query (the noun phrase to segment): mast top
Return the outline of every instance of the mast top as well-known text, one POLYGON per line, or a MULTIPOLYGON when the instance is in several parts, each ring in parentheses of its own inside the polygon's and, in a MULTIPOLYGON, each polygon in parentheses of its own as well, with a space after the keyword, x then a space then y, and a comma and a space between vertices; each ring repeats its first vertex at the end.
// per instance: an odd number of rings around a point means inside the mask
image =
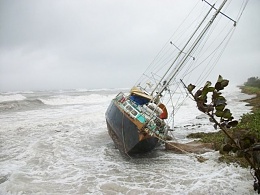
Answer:
MULTIPOLYGON (((226 17, 230 20, 234 22, 234 26, 236 26, 237 22, 237 21, 234 20, 230 17, 224 13, 222 12, 218 12, 221 14, 226 17)), ((201 1, 203 1, 209 5, 214 9, 217 10, 217 7, 216 9, 213 3, 213 5, 208 2, 209 1, 203 0, 201 1)))

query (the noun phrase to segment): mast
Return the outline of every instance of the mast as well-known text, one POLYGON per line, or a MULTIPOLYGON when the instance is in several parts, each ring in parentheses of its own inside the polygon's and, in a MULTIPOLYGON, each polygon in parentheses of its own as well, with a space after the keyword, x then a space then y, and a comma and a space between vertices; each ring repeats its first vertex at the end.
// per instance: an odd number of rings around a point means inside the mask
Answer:
POLYGON ((156 100, 167 87, 182 67, 188 58, 199 43, 205 34, 213 23, 219 13, 224 6, 226 4, 227 0, 223 0, 223 1, 219 8, 217 10, 214 6, 216 5, 214 3, 213 7, 212 5, 209 11, 204 18, 195 31, 190 38, 171 65, 170 67, 164 75, 153 91, 152 94, 166 76, 166 75, 170 70, 174 64, 180 56, 183 51, 189 43, 203 23, 212 9, 216 9, 215 13, 214 14, 210 20, 206 25, 189 49, 185 54, 178 64, 174 69, 173 72, 168 81, 165 82, 154 98, 156 100))

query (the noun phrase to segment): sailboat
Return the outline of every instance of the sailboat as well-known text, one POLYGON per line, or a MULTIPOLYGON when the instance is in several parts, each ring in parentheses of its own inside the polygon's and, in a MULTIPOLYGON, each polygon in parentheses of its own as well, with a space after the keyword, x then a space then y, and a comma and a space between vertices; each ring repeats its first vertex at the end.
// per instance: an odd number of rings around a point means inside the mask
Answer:
MULTIPOLYGON (((182 43, 178 43, 175 38, 166 45, 171 47, 167 54, 159 54, 162 56, 167 56, 167 60, 162 60, 162 57, 159 57, 159 66, 154 63, 149 66, 158 71, 151 72, 150 70, 143 74, 141 79, 131 89, 128 93, 120 92, 111 102, 105 114, 108 132, 118 149, 122 152, 128 155, 132 155, 150 152, 157 146, 160 141, 166 141, 169 139, 168 132, 172 131, 173 127, 174 116, 178 107, 172 104, 174 95, 180 95, 181 88, 183 87, 179 79, 188 78, 190 73, 194 73, 196 68, 201 66, 202 62, 210 63, 212 60, 216 64, 226 46, 226 44, 232 35, 237 22, 222 12, 222 11, 229 0, 225 0, 220 3, 212 5, 207 1, 199 2, 205 4, 209 8, 199 22, 193 22, 194 31, 188 35, 186 42, 181 39, 182 43), (232 30, 227 32, 222 41, 214 47, 211 53, 206 46, 206 44, 212 45, 216 37, 222 36, 213 31, 218 28, 212 24, 217 23, 221 20, 217 18, 226 19, 232 30), (213 36, 213 42, 208 42, 210 36, 213 36), (207 54, 200 60, 197 58, 203 54, 207 54), (220 52, 216 53, 218 48, 220 52), (229 24, 231 20, 232 25, 229 24)), ((212 70, 212 66, 207 70, 203 68, 204 75, 208 75, 208 70, 212 70)), ((175 102, 184 103, 178 99, 175 98, 175 102)), ((184 92, 181 96, 187 97, 184 92)), ((190 29, 191 24, 188 25, 190 29)), ((205 7, 201 9, 205 10, 205 7)), ((200 73, 200 78, 202 78, 200 73)))

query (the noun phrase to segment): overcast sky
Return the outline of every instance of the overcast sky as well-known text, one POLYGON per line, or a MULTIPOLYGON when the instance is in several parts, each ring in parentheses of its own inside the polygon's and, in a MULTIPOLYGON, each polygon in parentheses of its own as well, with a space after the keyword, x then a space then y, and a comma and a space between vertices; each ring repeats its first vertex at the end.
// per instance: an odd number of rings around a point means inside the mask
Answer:
MULTIPOLYGON (((181 20, 187 15, 194 4, 202 0, 68 0, 0 0, 0 91, 35 90, 62 89, 73 89, 82 88, 87 89, 132 87, 141 74, 138 70, 144 71, 161 48, 170 37, 181 20)), ((228 67, 225 72, 218 72, 233 83, 241 84, 252 76, 260 76, 260 0, 250 0, 247 7, 227 48, 219 63, 228 67)), ((215 1, 209 0, 212 4, 215 1)))

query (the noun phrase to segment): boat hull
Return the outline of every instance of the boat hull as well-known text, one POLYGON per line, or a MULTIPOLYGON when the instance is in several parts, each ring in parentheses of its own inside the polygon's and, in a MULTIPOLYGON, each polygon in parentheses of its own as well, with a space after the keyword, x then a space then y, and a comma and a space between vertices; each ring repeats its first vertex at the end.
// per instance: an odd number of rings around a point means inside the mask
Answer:
POLYGON ((106 112, 106 121, 109 134, 113 141, 120 151, 129 155, 139 154, 148 152, 154 149, 158 143, 158 138, 154 137, 151 136, 146 133, 141 131, 143 124, 139 123, 138 121, 133 119, 118 106, 116 101, 112 99, 112 101, 106 112))

